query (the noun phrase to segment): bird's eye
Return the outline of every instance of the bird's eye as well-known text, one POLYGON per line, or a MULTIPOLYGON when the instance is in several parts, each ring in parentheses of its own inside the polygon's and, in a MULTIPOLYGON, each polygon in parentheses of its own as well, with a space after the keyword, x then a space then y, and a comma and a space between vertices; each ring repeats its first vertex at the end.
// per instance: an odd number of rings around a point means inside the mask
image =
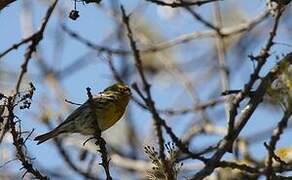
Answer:
POLYGON ((120 89, 123 91, 121 92, 126 92, 126 93, 130 92, 130 89, 125 87, 125 88, 120 89))

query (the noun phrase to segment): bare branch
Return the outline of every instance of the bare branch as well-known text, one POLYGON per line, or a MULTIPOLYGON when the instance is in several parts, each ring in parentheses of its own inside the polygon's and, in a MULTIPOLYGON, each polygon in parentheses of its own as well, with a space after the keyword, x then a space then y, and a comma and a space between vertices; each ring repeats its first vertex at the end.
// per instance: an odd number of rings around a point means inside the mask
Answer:
POLYGON ((178 3, 176 2, 168 3, 163 1, 157 0, 145 0, 153 3, 154 3, 161 6, 168 6, 174 8, 180 7, 195 6, 199 6, 210 3, 217 1, 224 1, 222 0, 197 0, 194 2, 192 2, 180 0, 182 2, 178 3))

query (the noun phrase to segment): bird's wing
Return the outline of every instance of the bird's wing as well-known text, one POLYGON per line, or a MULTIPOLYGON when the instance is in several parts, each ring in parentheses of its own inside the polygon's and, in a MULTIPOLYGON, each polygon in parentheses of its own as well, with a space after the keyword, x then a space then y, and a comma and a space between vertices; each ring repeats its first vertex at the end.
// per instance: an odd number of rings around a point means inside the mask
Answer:
MULTIPOLYGON (((86 113, 85 112, 81 112, 90 107, 88 106, 90 105, 88 101, 86 101, 86 102, 72 112, 57 128, 62 126, 73 120, 82 113, 86 113)), ((108 99, 107 101, 106 99, 102 94, 101 92, 100 94, 93 96, 93 97, 95 104, 95 108, 100 109, 104 108, 107 103, 108 99)))
POLYGON ((71 113, 65 120, 65 121, 62 122, 57 128, 62 126, 72 121, 73 120, 82 113, 83 110, 84 112, 84 109, 88 108, 89 105, 88 102, 86 102, 80 106, 71 113))

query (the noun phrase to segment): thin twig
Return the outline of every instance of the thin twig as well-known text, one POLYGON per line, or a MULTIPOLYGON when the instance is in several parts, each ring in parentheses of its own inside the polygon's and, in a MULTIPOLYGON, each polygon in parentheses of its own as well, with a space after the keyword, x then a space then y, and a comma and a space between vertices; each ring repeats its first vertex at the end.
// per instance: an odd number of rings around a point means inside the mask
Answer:
MULTIPOLYGON (((257 57, 254 57, 250 56, 251 59, 257 61, 257 65, 254 71, 250 76, 250 78, 249 82, 245 84, 244 88, 241 93, 237 94, 237 95, 234 101, 230 104, 229 117, 228 119, 229 125, 228 133, 227 138, 228 140, 229 135, 233 137, 234 125, 237 114, 237 110, 239 106, 241 101, 246 98, 250 96, 250 92, 254 84, 259 78, 259 74, 267 59, 270 55, 269 52, 272 47, 273 43, 273 39, 275 38, 279 23, 282 12, 279 10, 276 17, 275 16, 275 21, 272 27, 269 38, 268 39, 266 44, 257 57)), ((232 150, 232 144, 230 148, 228 151, 230 151, 231 148, 232 150)))
POLYGON ((292 53, 290 53, 284 58, 264 77, 263 77, 261 82, 255 92, 255 96, 249 100, 249 101, 245 107, 241 112, 232 134, 230 134, 226 135, 220 143, 218 149, 210 159, 207 165, 192 178, 194 179, 203 179, 207 176, 211 174, 216 167, 216 165, 232 145, 235 140, 238 136, 242 129, 243 129, 253 113, 262 101, 267 89, 273 81, 277 78, 277 74, 285 67, 292 64, 292 53))
POLYGON ((182 7, 195 6, 199 6, 210 3, 217 1, 223 1, 221 0, 200 0, 193 2, 186 1, 180 0, 181 1, 180 3, 176 2, 174 2, 168 3, 163 1, 157 0, 145 0, 153 3, 154 3, 161 6, 168 6, 173 8, 182 7))
POLYGON ((0 12, 2 10, 7 6, 12 3, 16 1, 17 0, 1 0, 0 3, 0 12))
POLYGON ((115 49, 99 45, 95 44, 92 42, 84 38, 80 35, 75 32, 64 25, 62 25, 62 28, 68 35, 77 40, 83 44, 87 45, 88 47, 98 51, 112 54, 123 55, 127 55, 131 52, 126 50, 120 49, 115 49))
MULTIPOLYGON (((143 49, 142 48, 141 53, 150 52, 155 52, 159 51, 186 43, 190 42, 196 39, 205 38, 216 38, 218 33, 218 31, 214 31, 212 28, 212 30, 208 30, 200 32, 195 31, 195 32, 190 33, 181 35, 171 40, 164 42, 159 43, 143 49)), ((243 33, 250 30, 267 18, 269 14, 269 11, 264 11, 253 19, 246 22, 229 27, 222 27, 219 31, 221 36, 227 37, 239 34, 239 33, 243 33)))
MULTIPOLYGON (((220 75, 221 87, 222 91, 225 91, 229 89, 229 70, 226 64, 226 49, 224 41, 224 36, 221 36, 220 32, 218 32, 217 37, 215 40, 216 47, 217 51, 218 62, 219 66, 219 71, 220 75)), ((214 4, 213 2, 213 8, 214 20, 216 24, 217 27, 221 28, 223 24, 222 22, 222 18, 220 9, 220 5, 219 2, 215 2, 214 4)), ((225 108, 226 118, 228 117, 228 114, 230 103, 229 104, 230 97, 225 97, 225 101, 226 100, 224 104, 225 108)), ((230 131, 234 130, 233 129, 234 122, 230 121, 228 123, 228 130, 230 131)), ((232 152, 232 146, 231 149, 230 148, 229 152, 232 152)))
POLYGON ((274 174, 272 166, 273 164, 274 150, 275 152, 277 142, 280 140, 280 137, 286 127, 287 127, 289 118, 291 117, 292 111, 292 107, 289 106, 284 113, 283 117, 282 118, 278 123, 277 127, 273 132, 273 134, 270 139, 269 143, 270 144, 265 147, 268 147, 268 153, 269 151, 268 159, 267 163, 266 172, 267 179, 271 180, 275 174, 274 174))
MULTIPOLYGON (((151 113, 154 120, 155 128, 158 137, 159 145, 159 157, 161 158, 163 169, 166 175, 167 179, 172 180, 173 178, 173 172, 169 171, 171 170, 171 168, 167 166, 169 165, 166 160, 166 157, 164 153, 164 149, 165 149, 164 145, 164 141, 162 131, 162 123, 158 113, 156 110, 152 96, 150 90, 150 85, 146 79, 145 75, 143 71, 143 65, 141 60, 140 53, 136 46, 136 42, 134 41, 132 31, 130 27, 129 20, 129 16, 127 16, 123 7, 121 5, 121 9, 123 17, 123 21, 125 25, 128 32, 128 37, 132 51, 134 56, 135 64, 137 70, 139 74, 143 84, 143 89, 147 96, 143 96, 141 92, 140 94, 145 103, 148 107, 151 113)), ((137 90, 139 89, 134 89, 137 90)))
MULTIPOLYGON (((250 30, 267 18, 269 14, 269 11, 265 11, 260 14, 254 18, 246 22, 229 27, 223 27, 219 29, 205 30, 207 31, 197 32, 193 32, 188 34, 184 34, 173 39, 168 41, 159 43, 139 50, 140 53, 151 53, 160 51, 182 44, 187 43, 196 39, 203 38, 216 38, 219 31, 222 37, 227 37, 239 34, 250 30)), ((102 46, 94 43, 86 39, 75 32, 71 30, 65 26, 63 26, 63 30, 70 36, 83 44, 84 44, 90 48, 98 51, 99 52, 106 52, 111 54, 124 55, 129 55, 133 52, 126 50, 118 49, 114 49, 102 46)))

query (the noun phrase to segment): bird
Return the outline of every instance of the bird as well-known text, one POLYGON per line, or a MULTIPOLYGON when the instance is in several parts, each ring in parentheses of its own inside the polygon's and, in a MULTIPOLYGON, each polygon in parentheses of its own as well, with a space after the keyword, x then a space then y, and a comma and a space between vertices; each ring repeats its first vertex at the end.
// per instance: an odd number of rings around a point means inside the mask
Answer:
POLYGON ((129 101, 131 96, 131 89, 126 84, 122 83, 115 83, 105 89, 97 95, 92 97, 92 101, 88 100, 83 104, 76 109, 58 126, 49 132, 38 136, 34 139, 38 145, 63 133, 79 133, 85 135, 95 135, 97 128, 97 122, 101 132, 111 127, 120 120, 126 110, 129 101), (95 116, 95 118, 92 117, 92 108, 95 116))

